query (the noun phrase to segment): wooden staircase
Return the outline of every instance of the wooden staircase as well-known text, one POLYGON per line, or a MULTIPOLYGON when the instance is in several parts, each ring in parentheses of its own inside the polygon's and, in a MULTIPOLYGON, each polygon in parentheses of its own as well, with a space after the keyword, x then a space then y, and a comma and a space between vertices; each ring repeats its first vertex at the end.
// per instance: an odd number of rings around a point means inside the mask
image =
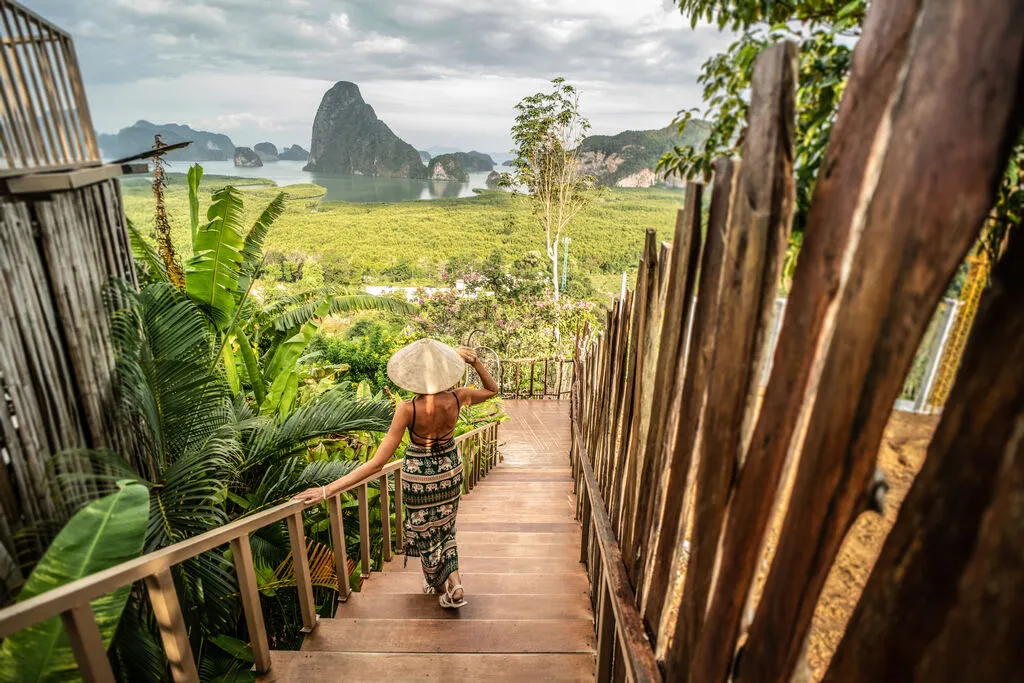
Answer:
POLYGON ((258 679, 265 683, 318 683, 322 681, 519 681, 535 678, 546 681, 590 681, 594 680, 595 638, 587 575, 579 562, 580 530, 573 518, 572 481, 567 463, 568 417, 565 402, 509 401, 510 420, 500 429, 505 460, 462 499, 457 525, 461 572, 469 604, 456 613, 439 608, 436 596, 423 595, 419 559, 399 556, 364 582, 362 592, 352 594, 333 619, 322 619, 298 651, 272 651, 272 671, 258 679))

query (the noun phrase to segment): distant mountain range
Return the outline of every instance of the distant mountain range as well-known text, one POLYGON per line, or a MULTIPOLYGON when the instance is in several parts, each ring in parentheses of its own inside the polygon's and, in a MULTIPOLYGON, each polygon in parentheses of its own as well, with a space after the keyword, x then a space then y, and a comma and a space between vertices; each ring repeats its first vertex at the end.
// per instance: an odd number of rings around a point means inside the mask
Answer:
POLYGON ((186 141, 193 141, 189 147, 167 153, 166 158, 171 161, 220 161, 234 159, 236 146, 227 135, 195 130, 186 125, 170 124, 154 124, 143 119, 130 126, 122 129, 117 134, 99 134, 98 139, 102 155, 107 158, 116 159, 127 157, 153 148, 155 135, 160 135, 163 142, 167 144, 173 144, 186 141))
MULTIPOLYGON (((166 158, 173 161, 220 161, 234 159, 236 165, 255 166, 282 160, 308 161, 304 170, 342 174, 397 177, 465 182, 468 173, 493 171, 498 164, 507 166, 513 155, 506 153, 464 152, 455 148, 436 146, 419 151, 396 135, 363 98, 357 84, 340 80, 324 95, 313 123, 311 148, 309 152, 297 145, 280 149, 268 142, 259 143, 252 148, 238 148, 228 136, 175 124, 155 124, 141 120, 115 134, 101 134, 98 141, 106 158, 122 158, 150 149, 157 134, 168 144, 190 140, 193 144, 187 148, 169 153, 166 158)), ((581 160, 584 171, 595 176, 599 185, 625 187, 647 187, 666 183, 656 172, 658 161, 675 146, 703 147, 710 132, 710 123, 692 119, 680 135, 675 127, 653 130, 625 131, 615 135, 592 135, 581 143, 581 160)), ((674 180, 667 183, 678 186, 682 181, 674 180)))
POLYGON ((599 185, 623 187, 648 187, 660 184, 680 185, 684 181, 677 179, 666 182, 656 172, 657 164, 664 154, 676 146, 686 146, 703 147, 711 131, 711 124, 701 120, 690 120, 681 136, 673 125, 663 129, 634 131, 625 131, 616 135, 597 135, 586 137, 581 146, 581 158, 584 170, 596 177, 599 185))
MULTIPOLYGON (((235 159, 237 150, 244 149, 236 146, 229 136, 223 134, 194 129, 187 125, 170 123, 156 124, 144 120, 140 120, 131 126, 121 129, 117 134, 98 134, 98 140, 103 158, 115 159, 124 158, 151 149, 156 135, 160 135, 163 142, 169 145, 187 141, 193 142, 188 147, 167 153, 165 158, 170 161, 189 162, 222 161, 235 159)), ((279 159, 305 161, 308 157, 308 152, 298 145, 283 149, 278 155, 276 146, 264 141, 253 148, 263 162, 272 162, 279 159)))

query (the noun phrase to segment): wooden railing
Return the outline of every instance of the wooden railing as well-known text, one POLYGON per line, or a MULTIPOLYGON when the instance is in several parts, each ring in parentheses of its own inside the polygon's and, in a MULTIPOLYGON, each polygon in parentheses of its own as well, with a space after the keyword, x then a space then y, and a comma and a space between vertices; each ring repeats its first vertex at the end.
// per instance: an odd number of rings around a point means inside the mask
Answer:
POLYGON ((0 101, 3 107, 0 122, 0 176, 30 172, 61 170, 100 164, 100 155, 72 40, 68 34, 13 0, 0 0, 0 101))
MULTIPOLYGON (((222 545, 230 544, 256 672, 270 671, 271 659, 249 538, 251 533, 284 519, 287 523, 304 632, 313 631, 318 621, 313 594, 302 516, 309 505, 290 501, 216 529, 60 587, 0 611, 0 639, 45 620, 60 616, 85 682, 113 683, 114 678, 89 601, 139 581, 144 581, 175 683, 197 683, 199 679, 170 568, 222 545)), ((383 528, 382 559, 386 562, 392 559, 391 501, 388 483, 389 475, 394 481, 395 538, 398 553, 403 549, 402 459, 388 464, 379 472, 357 483, 327 500, 339 598, 344 602, 350 595, 348 563, 340 493, 355 491, 358 502, 359 532, 363 579, 370 576, 371 559, 368 493, 371 482, 379 482, 383 528)), ((466 491, 471 491, 479 480, 498 462, 497 423, 489 423, 455 438, 464 466, 466 491)))
MULTIPOLYGON (((634 290, 614 303, 598 341, 578 350, 572 394, 572 461, 582 533, 581 559, 588 569, 597 616, 598 680, 769 683, 797 679, 827 577, 844 571, 835 565, 847 533, 861 517, 883 511, 887 487, 878 457, 886 424, 935 307, 984 224, 1011 147, 1019 139, 1024 81, 1024 31, 1019 0, 951 0, 939 3, 872 2, 805 226, 804 239, 774 356, 769 360, 770 319, 793 217, 796 46, 785 42, 763 51, 755 64, 742 161, 717 160, 705 230, 701 186, 689 183, 672 244, 659 246, 649 230, 634 290), (1016 24, 993 40, 985 26, 1016 24), (762 395, 759 378, 770 361, 769 381, 762 395), (955 166, 931 163, 949 157, 963 160, 955 166), (945 58, 955 43, 957 59, 945 58)), ((1020 677, 1021 558, 1024 554, 1024 449, 1020 437, 1024 408, 1024 239, 1011 240, 981 304, 955 384, 921 470, 907 495, 831 660, 816 671, 826 682, 940 680, 1002 681, 1020 677)))
POLYGON ((573 368, 573 360, 553 357, 545 358, 509 359, 501 361, 498 375, 499 396, 508 399, 567 399, 570 393, 573 368))

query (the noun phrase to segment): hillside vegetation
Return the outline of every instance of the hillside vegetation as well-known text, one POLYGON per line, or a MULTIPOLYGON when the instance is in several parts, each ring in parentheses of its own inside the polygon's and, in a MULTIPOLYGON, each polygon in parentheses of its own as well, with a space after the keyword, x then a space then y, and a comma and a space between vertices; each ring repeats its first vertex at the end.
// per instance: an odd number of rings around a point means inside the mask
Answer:
MULTIPOLYGON (((278 188, 270 181, 206 175, 202 192, 210 192, 231 183, 253 197, 244 204, 253 212, 283 190, 288 194, 285 213, 276 221, 267 241, 267 250, 279 258, 321 258, 326 280, 341 283, 376 282, 382 283, 439 284, 442 269, 453 261, 481 263, 497 250, 510 262, 543 248, 543 235, 524 201, 501 191, 481 191, 477 196, 459 199, 375 204, 321 201, 327 190, 312 183, 278 188)), ((682 199, 681 190, 652 188, 648 189, 607 189, 567 232, 572 239, 570 250, 570 271, 591 277, 605 292, 616 288, 621 271, 634 269, 640 255, 645 227, 655 227, 661 239, 671 239, 675 213, 682 199)), ((188 258, 190 238, 185 174, 169 174, 166 200, 179 257, 188 258)), ((145 236, 153 236, 153 198, 146 178, 125 179, 124 192, 127 215, 145 236)), ((245 217, 249 223, 256 215, 245 217)))

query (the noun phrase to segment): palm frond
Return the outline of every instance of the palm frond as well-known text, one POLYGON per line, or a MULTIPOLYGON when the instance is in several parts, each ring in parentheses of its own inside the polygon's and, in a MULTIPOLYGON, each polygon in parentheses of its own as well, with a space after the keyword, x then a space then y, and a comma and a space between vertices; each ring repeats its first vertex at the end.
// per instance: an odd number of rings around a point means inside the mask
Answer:
MULTIPOLYGON (((330 547, 319 543, 311 539, 307 539, 307 555, 311 582, 313 586, 334 589, 338 587, 333 551, 330 547)), ((297 585, 293 556, 290 554, 275 570, 272 578, 259 585, 260 590, 275 590, 286 587, 292 587, 297 585)))
POLYGON ((297 408, 282 420, 270 423, 253 434, 248 445, 247 460, 251 463, 259 462, 269 457, 278 457, 293 454, 312 440, 323 436, 350 433, 356 431, 387 431, 394 414, 393 405, 387 401, 357 401, 350 391, 334 390, 323 395, 317 400, 297 408))
POLYGON ((243 260, 241 267, 241 277, 239 283, 239 290, 244 291, 248 289, 249 283, 256 275, 264 257, 263 252, 263 246, 272 223, 283 214, 285 207, 286 194, 281 191, 268 205, 245 236, 242 252, 243 260))
MULTIPOLYGON (((413 315, 419 311, 418 305, 396 299, 368 294, 347 294, 334 296, 329 307, 324 315, 339 315, 358 312, 373 311, 384 311, 399 314, 413 315)), ((313 300, 291 309, 282 312, 272 319, 273 328, 280 332, 286 332, 301 326, 313 318, 317 313, 317 309, 321 302, 313 300)))
POLYGON ((190 208, 190 221, 191 235, 194 251, 199 225, 199 203, 198 198, 199 188, 204 170, 202 166, 198 164, 194 164, 189 170, 187 176, 189 206, 190 208))
POLYGON ((131 220, 127 220, 130 244, 136 262, 144 265, 151 277, 164 281, 170 281, 165 264, 156 251, 145 239, 134 225, 131 220))

